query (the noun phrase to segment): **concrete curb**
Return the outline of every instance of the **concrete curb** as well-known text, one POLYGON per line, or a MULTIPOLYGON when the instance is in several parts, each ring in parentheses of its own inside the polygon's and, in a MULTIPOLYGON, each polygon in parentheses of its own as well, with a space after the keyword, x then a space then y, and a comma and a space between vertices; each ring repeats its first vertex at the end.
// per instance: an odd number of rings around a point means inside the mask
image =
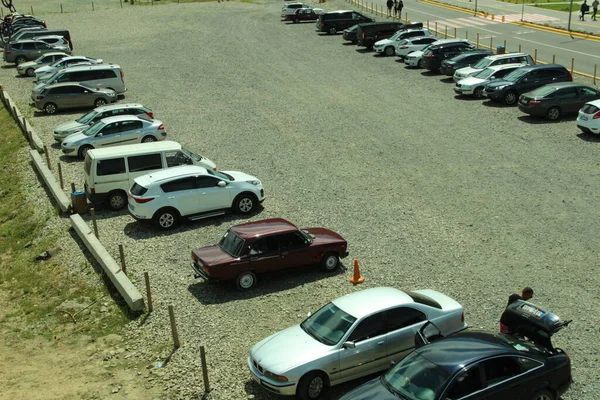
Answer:
POLYGON ((71 224, 88 249, 93 255, 96 260, 100 263, 104 271, 127 303, 131 310, 136 311, 140 311, 144 309, 144 299, 136 287, 132 283, 100 242, 94 235, 92 231, 79 214, 70 215, 71 224))
POLYGON ((33 161, 34 166, 41 175, 44 181, 54 197, 62 212, 66 212, 70 210, 71 206, 71 202, 65 193, 48 167, 43 161, 41 156, 37 150, 30 150, 30 155, 33 161))

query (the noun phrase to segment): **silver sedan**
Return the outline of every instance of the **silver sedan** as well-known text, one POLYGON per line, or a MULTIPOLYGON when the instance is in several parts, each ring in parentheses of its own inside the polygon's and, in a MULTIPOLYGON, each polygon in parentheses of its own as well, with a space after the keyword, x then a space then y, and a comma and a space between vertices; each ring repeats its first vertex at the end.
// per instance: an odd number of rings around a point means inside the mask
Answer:
POLYGON ((332 301, 310 316, 302 323, 279 332, 264 339, 252 347, 247 363, 253 378, 268 391, 282 395, 297 395, 302 399, 317 399, 326 386, 331 386, 388 369, 390 365, 401 359, 415 347, 415 336, 421 326, 427 321, 433 321, 444 336, 465 329, 463 306, 448 296, 432 290, 421 290, 405 292, 393 288, 379 287, 352 293, 332 301))

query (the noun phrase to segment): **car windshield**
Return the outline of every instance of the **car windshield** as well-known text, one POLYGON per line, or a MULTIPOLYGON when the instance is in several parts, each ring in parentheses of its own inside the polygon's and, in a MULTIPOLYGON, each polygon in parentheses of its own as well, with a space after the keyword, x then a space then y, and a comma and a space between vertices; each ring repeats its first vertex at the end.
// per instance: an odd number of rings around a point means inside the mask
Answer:
POLYGON ((83 124, 89 124, 95 117, 99 115, 99 113, 94 110, 88 112, 78 119, 75 121, 83 124))
POLYGON ((195 161, 200 161, 204 158, 203 157, 183 147, 182 148, 182 152, 189 157, 195 161))
POLYGON ((532 354, 532 353, 544 355, 546 351, 543 347, 539 346, 534 343, 530 341, 523 340, 513 335, 507 334, 496 334, 494 336, 516 350, 528 354, 526 353, 532 354))
POLYGON ((492 64, 493 60, 486 57, 484 57, 471 67, 477 69, 481 69, 486 68, 492 64))
POLYGON ((308 334, 316 340, 328 346, 332 346, 339 342, 356 320, 356 318, 348 314, 332 303, 328 303, 300 324, 300 327, 308 334))
POLYGON ((520 68, 513 71, 507 75, 503 78, 505 81, 514 82, 518 81, 521 77, 525 75, 530 71, 524 68, 520 68))
POLYGON ((36 63, 38 63, 38 64, 43 62, 43 60, 46 56, 47 55, 42 55, 33 61, 36 63))
POLYGON ((398 39, 404 31, 402 30, 397 31, 394 35, 393 34, 390 38, 391 41, 394 41, 398 39))
POLYGON ((87 129, 83 131, 83 134, 87 136, 93 136, 97 134, 105 125, 105 124, 100 121, 91 126, 87 129))
POLYGON ((386 388, 401 397, 413 400, 424 400, 437 398, 446 386, 451 376, 441 368, 420 355, 419 353, 413 352, 385 374, 381 379, 386 388))
POLYGON ((488 68, 484 69, 473 76, 480 79, 486 79, 490 77, 496 70, 492 68, 488 68))
POLYGON ((218 245, 220 248, 232 256, 237 257, 239 256, 244 245, 245 241, 243 239, 230 229, 223 236, 219 242, 218 245))
POLYGON ((88 90, 93 91, 97 91, 98 89, 92 87, 87 85, 87 84, 84 83, 80 83, 78 84, 88 90))
POLYGON ((220 171, 215 171, 207 170, 207 173, 216 177, 230 181, 235 181, 235 179, 230 175, 220 171))
POLYGON ((556 88, 551 86, 544 86, 531 91, 531 96, 538 97, 545 97, 552 94, 556 91, 556 88))

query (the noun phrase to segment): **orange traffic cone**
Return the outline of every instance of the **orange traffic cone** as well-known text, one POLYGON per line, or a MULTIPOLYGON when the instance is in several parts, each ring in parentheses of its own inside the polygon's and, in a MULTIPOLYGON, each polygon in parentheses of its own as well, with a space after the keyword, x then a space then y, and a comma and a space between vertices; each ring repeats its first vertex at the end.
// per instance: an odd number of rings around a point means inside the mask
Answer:
POLYGON ((355 257, 354 262, 354 272, 353 276, 350 280, 350 282, 354 284, 358 284, 363 282, 366 280, 365 279, 362 275, 361 277, 358 261, 355 257))

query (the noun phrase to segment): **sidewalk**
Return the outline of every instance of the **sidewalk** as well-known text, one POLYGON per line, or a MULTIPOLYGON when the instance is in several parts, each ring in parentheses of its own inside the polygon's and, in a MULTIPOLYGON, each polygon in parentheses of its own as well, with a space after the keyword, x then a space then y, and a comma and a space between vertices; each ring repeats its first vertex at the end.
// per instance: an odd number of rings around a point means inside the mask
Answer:
MULTIPOLYGON (((523 4, 522 0, 515 4, 515 0, 500 1, 496 0, 427 0, 427 2, 450 5, 480 12, 485 12, 498 16, 505 15, 524 14, 525 16, 538 15, 542 17, 546 17, 543 22, 537 22, 532 18, 524 18, 524 22, 530 22, 539 25, 562 29, 566 30, 568 26, 569 13, 560 11, 546 9, 542 7, 536 7, 531 3, 527 1, 523 4)), ((571 31, 596 35, 600 37, 600 20, 594 21, 590 20, 591 14, 586 14, 586 21, 579 21, 579 11, 573 11, 571 18, 571 31)), ((574 1, 573 5, 580 5, 582 1, 574 1)))

